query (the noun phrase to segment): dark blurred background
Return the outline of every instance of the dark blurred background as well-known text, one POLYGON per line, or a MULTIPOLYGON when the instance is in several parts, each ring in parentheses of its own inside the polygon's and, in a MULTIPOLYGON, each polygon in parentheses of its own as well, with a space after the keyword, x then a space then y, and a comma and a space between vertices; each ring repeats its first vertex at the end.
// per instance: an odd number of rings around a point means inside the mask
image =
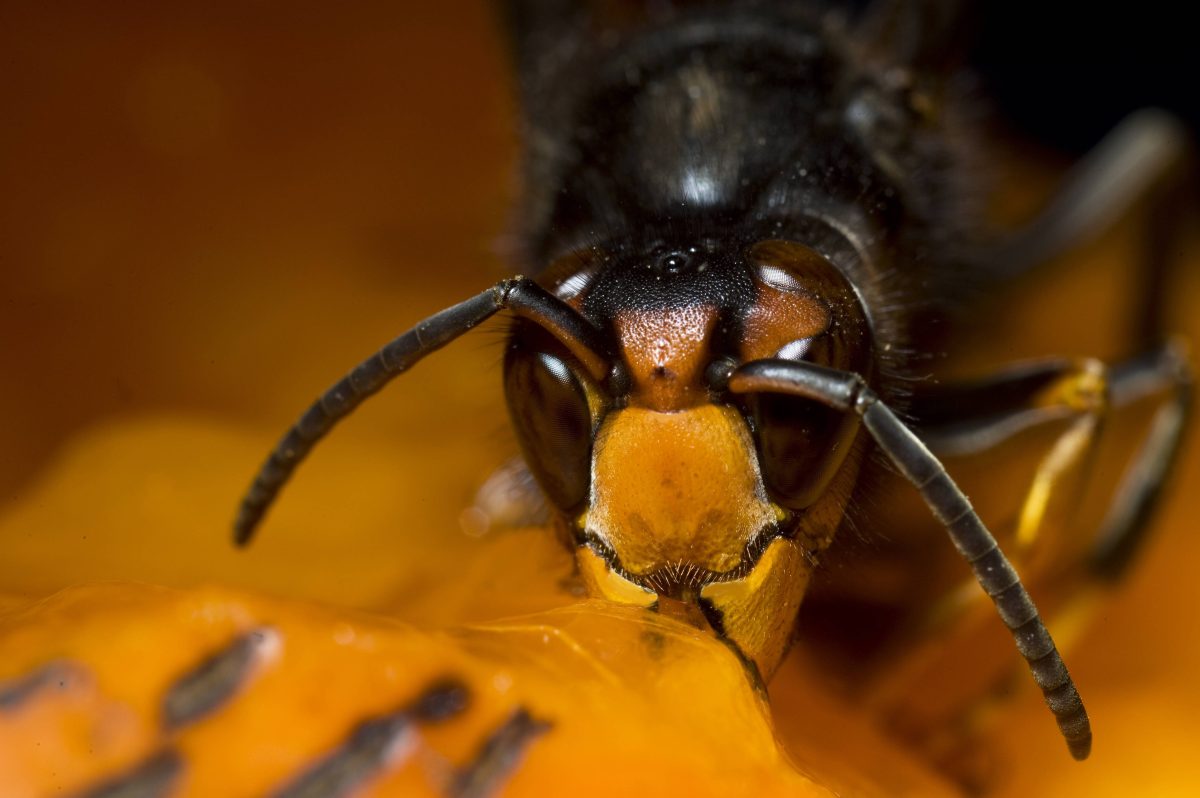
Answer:
POLYGON ((1110 4, 1049 0, 986 0, 976 3, 975 39, 969 60, 982 79, 987 92, 1014 127, 1035 140, 1070 153, 1081 153, 1093 145, 1125 115, 1138 108, 1155 105, 1172 111, 1187 121, 1193 130, 1200 128, 1200 58, 1195 25, 1187 21, 1180 5, 1159 0, 1110 4))

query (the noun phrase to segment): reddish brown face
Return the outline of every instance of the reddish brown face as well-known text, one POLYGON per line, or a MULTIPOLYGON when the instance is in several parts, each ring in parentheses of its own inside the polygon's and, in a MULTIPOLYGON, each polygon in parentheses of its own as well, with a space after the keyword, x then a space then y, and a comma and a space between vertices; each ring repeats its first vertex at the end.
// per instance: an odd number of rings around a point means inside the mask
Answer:
POLYGON ((650 266, 599 258, 567 274, 548 273, 546 286, 595 322, 604 318, 625 374, 618 394, 588 378, 565 346, 537 329, 517 327, 505 364, 509 406, 528 463, 550 498, 562 511, 578 544, 580 569, 592 592, 623 602, 652 606, 663 596, 695 606, 767 676, 783 654, 816 554, 830 542, 857 473, 856 420, 804 399, 762 394, 734 402, 712 382, 712 364, 774 358, 803 360, 861 372, 869 370, 868 329, 852 289, 830 263, 806 247, 785 241, 764 241, 723 260, 700 246, 650 257, 650 266))

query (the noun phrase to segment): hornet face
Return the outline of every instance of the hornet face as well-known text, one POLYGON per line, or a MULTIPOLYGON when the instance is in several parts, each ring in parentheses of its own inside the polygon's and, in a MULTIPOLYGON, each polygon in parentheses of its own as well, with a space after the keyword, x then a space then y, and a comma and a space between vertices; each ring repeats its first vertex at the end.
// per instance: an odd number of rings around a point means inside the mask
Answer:
MULTIPOLYGON (((1011 278, 1013 264, 1049 250, 1039 222, 1013 236, 1001 257, 983 254, 968 229, 972 193, 957 179, 970 173, 959 112, 944 113, 959 90, 934 72, 950 40, 943 16, 920 3, 878 3, 852 28, 804 3, 553 3, 511 1, 508 6, 524 128, 522 199, 511 253, 538 277, 511 277, 418 323, 362 362, 319 397, 279 441, 245 495, 235 523, 235 540, 244 545, 295 468, 341 418, 424 358, 503 310, 516 317, 504 363, 509 410, 528 465, 554 507, 592 594, 681 616, 722 636, 763 679, 783 657, 814 565, 842 519, 867 444, 918 492, 999 612, 1077 759, 1087 757, 1092 738, 1086 711, 1034 603, 995 539, 936 456, 890 405, 907 397, 900 381, 916 379, 914 353, 937 338, 928 329, 967 292, 1011 278)), ((1180 366, 1167 366, 1178 391, 1156 459, 1131 474, 1163 473, 1181 429, 1189 383, 1180 366)), ((1159 478, 1139 478, 1114 506, 1119 517, 1157 495, 1159 478)), ((1064 197, 1082 196, 1104 181, 1088 172, 1064 197)), ((1064 219, 1052 202, 1048 230, 1064 219)), ((945 415, 926 408, 926 422, 945 415)))
POLYGON ((559 260, 537 281, 599 329, 618 377, 601 382, 593 378, 570 342, 526 321, 515 324, 504 364, 508 406, 528 465, 561 516, 574 543, 580 573, 592 595, 670 612, 709 626, 734 644, 763 677, 768 677, 782 658, 816 557, 831 541, 857 474, 861 452, 858 417, 800 397, 764 393, 733 396, 723 384, 737 364, 767 358, 798 360, 864 374, 870 371, 870 330, 853 288, 827 259, 804 245, 784 240, 762 240, 742 245, 706 241, 677 245, 662 243, 615 255, 594 248, 559 260))

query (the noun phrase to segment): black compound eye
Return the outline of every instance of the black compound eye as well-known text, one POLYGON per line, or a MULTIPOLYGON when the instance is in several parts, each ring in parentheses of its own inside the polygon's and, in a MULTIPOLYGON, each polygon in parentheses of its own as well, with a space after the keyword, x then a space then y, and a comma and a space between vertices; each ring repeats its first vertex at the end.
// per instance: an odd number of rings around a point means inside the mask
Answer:
MULTIPOLYGON (((764 482, 776 503, 797 511, 812 505, 822 495, 844 461, 860 427, 856 413, 838 411, 816 401, 782 393, 745 394, 741 404, 754 430, 764 482)), ((869 325, 853 287, 833 263, 813 249, 793 241, 765 240, 752 245, 747 252, 748 259, 758 270, 762 293, 801 294, 814 298, 829 312, 826 329, 788 342, 768 357, 803 361, 867 377, 872 369, 869 325)))
POLYGON ((829 482, 842 463, 858 429, 857 417, 851 413, 843 413, 811 400, 782 394, 763 393, 748 395, 745 400, 756 436, 764 481, 773 498, 782 506, 795 510, 801 510, 813 504, 824 492, 829 482))
POLYGON ((510 415, 525 459, 537 481, 553 503, 566 512, 578 507, 586 498, 589 486, 593 422, 584 387, 576 373, 557 355, 527 348, 515 341, 508 351, 505 364, 505 388, 510 415))

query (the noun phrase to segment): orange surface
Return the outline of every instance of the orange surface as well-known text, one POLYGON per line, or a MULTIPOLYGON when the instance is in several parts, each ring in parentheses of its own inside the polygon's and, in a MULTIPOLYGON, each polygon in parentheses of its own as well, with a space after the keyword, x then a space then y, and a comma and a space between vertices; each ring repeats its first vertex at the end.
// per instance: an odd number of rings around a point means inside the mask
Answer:
POLYGON ((403 707, 427 685, 447 676, 462 680, 470 689, 470 706, 463 716, 422 728, 415 752, 364 786, 371 795, 441 794, 446 769, 466 764, 481 741, 519 705, 553 727, 530 745, 522 764, 507 784, 510 794, 544 794, 547 785, 569 785, 575 794, 600 795, 626 790, 732 795, 830 795, 787 766, 773 741, 767 717, 734 658, 691 628, 603 604, 584 604, 549 613, 444 633, 422 632, 395 621, 212 589, 183 593, 158 588, 109 585, 71 590, 25 616, 2 643, 12 655, 4 669, 28 667, 47 651, 87 666, 89 677, 65 690, 52 688, 0 720, 0 780, 8 797, 78 790, 101 774, 119 772, 167 743, 187 760, 177 795, 261 795, 281 785, 338 744, 359 721, 403 707), (218 649, 236 633, 266 627, 274 632, 278 649, 226 708, 194 725, 170 733, 158 731, 158 698, 200 651, 218 649), (571 783, 601 761, 605 765, 579 784, 571 783), (659 766, 641 766, 651 751, 659 766), (732 689, 705 690, 713 682, 732 689))
MULTIPOLYGON (((3 12, 0 147, 0 341, 0 594, 0 681, 54 657, 78 658, 96 678, 18 718, 0 717, 0 794, 42 794, 115 771, 152 745, 156 702, 173 676, 231 630, 266 621, 285 635, 283 654, 240 699, 178 738, 195 770, 190 795, 260 791, 369 710, 383 710, 442 668, 464 673, 480 700, 462 722, 423 734, 424 755, 374 785, 381 794, 438 782, 427 761, 460 762, 507 707, 524 702, 556 726, 533 743, 507 794, 610 794, 636 783, 664 794, 826 794, 812 782, 845 795, 955 795, 926 762, 882 734, 865 711, 807 678, 801 650, 773 682, 768 715, 721 644, 651 616, 580 604, 562 584, 571 563, 550 536, 533 530, 471 537, 457 521, 477 486, 515 451, 500 402, 498 333, 475 335, 428 362, 350 419, 301 471, 249 551, 233 551, 227 530, 239 493, 280 431, 315 393, 413 320, 478 290, 505 271, 493 245, 505 222, 512 135, 502 53, 483 8, 446 11, 361 3, 332 21, 324 4, 185 5, 140 3, 118 7, 29 5, 3 12), (659 632, 679 654, 653 660, 645 650, 646 631, 659 632), (104 718, 104 745, 82 757, 82 734, 104 718), (275 754, 239 745, 279 738, 275 754)), ((1134 575, 1076 638, 1067 656, 1097 728, 1095 754, 1084 766, 1071 762, 1034 690, 1022 685, 978 747, 995 795, 1186 795, 1194 784, 1200 708, 1196 514, 1200 459, 1190 446, 1159 532, 1134 575)), ((1123 276, 1099 281, 1095 262, 1116 266, 1136 256, 1127 237, 1109 236, 1021 298, 1019 318, 999 303, 972 350, 992 364, 1026 353, 1112 354, 1114 345, 1076 317, 1122 319, 1123 276)), ((1195 269, 1177 291, 1177 327, 1200 339, 1195 269)))

